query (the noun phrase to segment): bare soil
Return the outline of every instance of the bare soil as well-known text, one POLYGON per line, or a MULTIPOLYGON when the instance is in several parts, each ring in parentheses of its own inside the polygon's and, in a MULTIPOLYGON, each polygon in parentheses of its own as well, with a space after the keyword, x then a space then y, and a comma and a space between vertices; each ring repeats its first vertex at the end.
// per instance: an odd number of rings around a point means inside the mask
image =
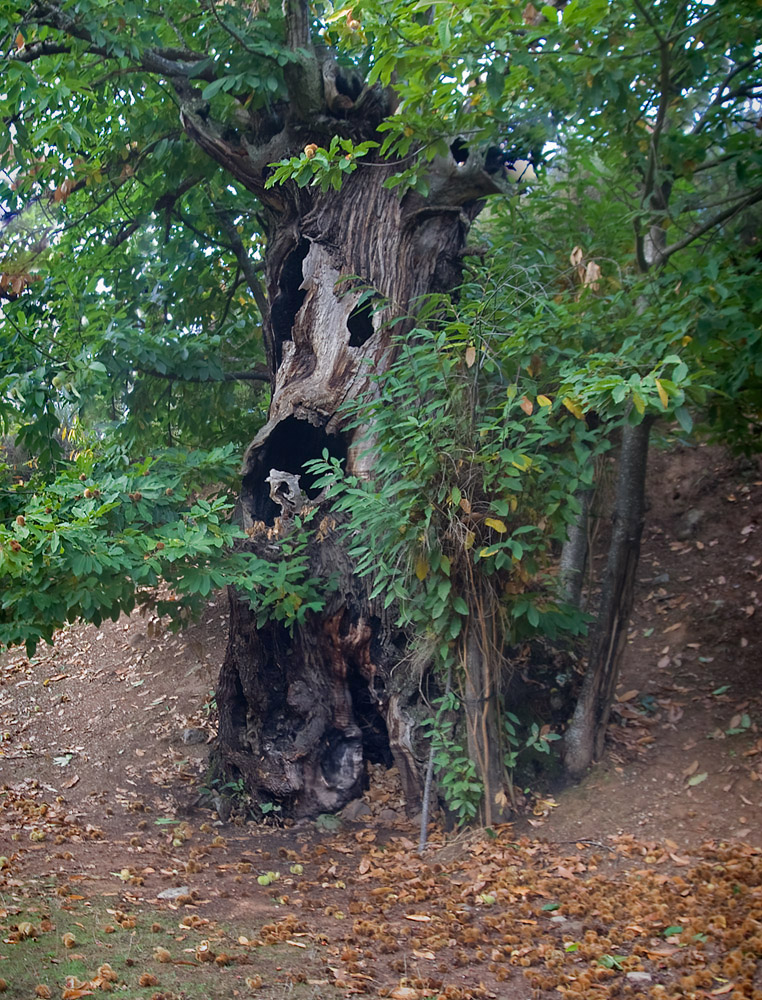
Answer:
MULTIPOLYGON (((202 794, 208 747, 214 736, 214 686, 226 639, 225 599, 211 603, 202 621, 173 636, 155 616, 136 614, 99 628, 72 625, 30 661, 18 650, 0 660, 0 887, 2 894, 0 978, 27 906, 43 911, 62 899, 73 913, 101 906, 143 922, 174 921, 189 977, 207 971, 198 954, 199 935, 227 937, 232 962, 216 969, 209 997, 337 997, 361 993, 404 1000, 419 998, 606 996, 762 998, 762 695, 759 678, 762 619, 762 473, 758 462, 731 459, 717 447, 680 447, 653 454, 638 597, 605 755, 580 783, 529 796, 526 813, 497 831, 449 834, 433 823, 424 857, 417 854, 417 828, 405 818, 395 774, 374 767, 363 807, 342 817, 271 828, 219 818, 212 786, 202 794), (258 962, 267 974, 253 987, 249 966, 258 962), (257 959, 277 947, 280 964, 257 959)), ((121 986, 132 997, 197 997, 189 985, 164 994, 130 981, 127 966, 121 986)), ((58 956, 55 968, 62 985, 67 963, 58 956)))

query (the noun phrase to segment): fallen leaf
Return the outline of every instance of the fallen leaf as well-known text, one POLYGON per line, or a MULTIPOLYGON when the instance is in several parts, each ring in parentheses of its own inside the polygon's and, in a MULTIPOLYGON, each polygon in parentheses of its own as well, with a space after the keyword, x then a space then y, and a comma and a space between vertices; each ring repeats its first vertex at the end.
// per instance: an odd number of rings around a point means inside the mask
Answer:
POLYGON ((417 922, 431 922, 433 917, 423 914, 413 913, 411 914, 404 914, 405 919, 417 922))
POLYGON ((704 772, 694 775, 693 777, 689 778, 688 783, 689 786, 695 786, 701 783, 706 780, 708 776, 708 772, 704 772))
POLYGON ((636 697, 639 693, 638 689, 633 689, 623 694, 616 697, 616 700, 621 703, 629 701, 636 697))

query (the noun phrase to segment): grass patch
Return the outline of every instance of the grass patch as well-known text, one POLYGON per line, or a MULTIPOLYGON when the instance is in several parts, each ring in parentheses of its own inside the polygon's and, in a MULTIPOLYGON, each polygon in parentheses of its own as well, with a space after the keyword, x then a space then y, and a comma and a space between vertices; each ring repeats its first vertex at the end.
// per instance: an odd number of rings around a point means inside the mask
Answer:
POLYGON ((263 929, 265 942, 251 931, 228 930, 183 906, 176 911, 147 907, 118 909, 114 901, 101 899, 78 900, 43 897, 36 901, 9 899, 7 894, 0 902, 0 978, 6 982, 6 995, 23 1000, 44 997, 66 1000, 109 992, 129 1000, 229 1000, 251 997, 273 1000, 333 1000, 342 994, 334 986, 316 943, 295 931, 293 918, 263 929), (288 939, 298 940, 306 948, 288 944, 288 939))

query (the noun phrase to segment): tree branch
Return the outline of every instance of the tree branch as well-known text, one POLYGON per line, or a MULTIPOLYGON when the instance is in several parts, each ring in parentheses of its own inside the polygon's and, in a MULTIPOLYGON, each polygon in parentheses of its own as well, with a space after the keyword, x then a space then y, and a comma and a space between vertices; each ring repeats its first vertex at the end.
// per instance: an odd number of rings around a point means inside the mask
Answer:
POLYGON ((254 262, 250 257, 237 230, 231 213, 221 210, 219 216, 232 250, 235 255, 242 273, 253 295, 262 319, 269 313, 269 306, 265 292, 258 276, 264 268, 264 262, 254 262))
MULTIPOLYGON (((117 56, 108 45, 96 44, 90 31, 71 15, 63 11, 57 4, 48 0, 39 0, 31 8, 29 20, 34 22, 52 27, 87 44, 89 53, 114 60, 117 56)), ((199 62, 207 58, 205 54, 182 48, 167 47, 166 49, 147 49, 137 61, 144 69, 170 78, 187 77, 199 62)), ((44 55, 69 51, 69 47, 49 40, 24 47, 16 53, 11 54, 10 58, 30 62, 44 55)), ((195 76, 209 82, 217 78, 210 67, 195 76)))
POLYGON ((734 66, 726 75, 718 86, 717 91, 714 97, 698 120, 690 134, 698 135, 707 123, 711 112, 726 100, 744 96, 740 92, 725 94, 729 84, 737 75, 751 68, 761 60, 762 56, 756 55, 745 61, 734 66))
POLYGON ((269 372, 264 369, 253 369, 246 371, 225 372, 219 377, 210 376, 208 377, 181 375, 175 372, 161 372, 155 369, 135 366, 136 370, 146 375, 160 379, 198 384, 222 382, 243 381, 255 381, 270 382, 269 372))
POLYGON ((649 159, 640 206, 645 206, 653 194, 657 167, 659 142, 666 121, 667 111, 669 105, 671 81, 670 48, 668 44, 660 40, 660 97, 656 120, 649 144, 649 159))
POLYGON ((727 209, 719 213, 679 241, 663 249, 658 256, 661 264, 672 255, 688 246, 697 239, 757 202, 762 201, 762 187, 759 187, 727 209))
POLYGON ((311 38, 311 18, 307 0, 283 0, 283 11, 286 22, 286 39, 288 47, 296 55, 296 60, 288 62, 284 68, 284 76, 296 117, 309 121, 324 110, 322 73, 311 38))

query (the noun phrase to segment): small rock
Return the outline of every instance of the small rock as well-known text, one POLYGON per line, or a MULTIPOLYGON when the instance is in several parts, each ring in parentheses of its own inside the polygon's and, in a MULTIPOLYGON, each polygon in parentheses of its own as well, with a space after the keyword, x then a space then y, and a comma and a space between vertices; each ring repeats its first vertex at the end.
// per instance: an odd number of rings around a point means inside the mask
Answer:
POLYGON ((676 533, 677 539, 682 540, 688 539, 705 516, 704 511, 697 508, 691 508, 686 513, 681 520, 676 533))
POLYGON ((348 804, 341 812, 342 818, 346 820, 353 821, 365 816, 371 815, 371 808, 361 799, 355 799, 348 804))
POLYGON ((229 821, 232 811, 232 801, 228 796, 214 795, 213 800, 214 806, 220 820, 224 823, 229 821))
POLYGON ((183 730, 182 737, 182 742, 187 745, 195 745, 205 743, 207 738, 207 734, 203 729, 197 728, 187 728, 183 730))
POLYGON ((663 573, 658 576, 654 577, 651 582, 654 584, 665 584, 670 582, 670 577, 669 573, 663 573))
POLYGON ((398 813, 394 809, 385 808, 378 813, 378 819, 383 822, 395 823, 395 822, 399 821, 400 817, 398 813))
POLYGON ((551 923, 560 924, 568 922, 568 918, 562 915, 554 915, 549 918, 551 923))
POLYGON ((652 981, 652 975, 646 972, 638 971, 626 972, 626 978, 631 981, 636 982, 648 982, 652 981))
POLYGON ((172 900, 184 895, 188 895, 190 891, 188 886, 181 886, 167 889, 157 894, 157 899, 172 900))

